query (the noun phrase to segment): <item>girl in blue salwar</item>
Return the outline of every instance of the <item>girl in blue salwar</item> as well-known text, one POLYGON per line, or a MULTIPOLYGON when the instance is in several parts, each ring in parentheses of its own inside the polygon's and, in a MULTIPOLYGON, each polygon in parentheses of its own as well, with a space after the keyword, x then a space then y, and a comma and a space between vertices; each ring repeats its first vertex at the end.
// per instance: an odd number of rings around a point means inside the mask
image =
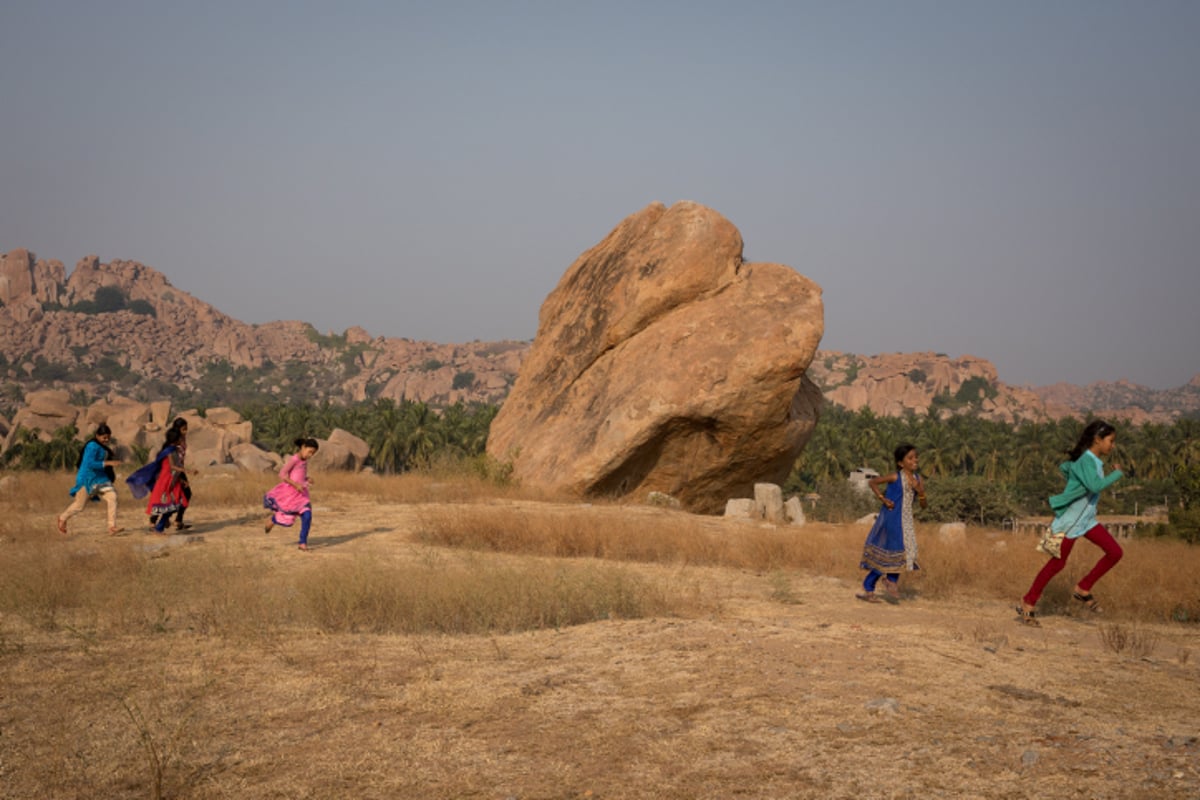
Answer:
POLYGON ((901 570, 919 570, 913 511, 914 499, 923 509, 927 505, 924 483, 917 471, 918 459, 916 448, 910 444, 902 444, 893 452, 898 472, 870 479, 868 483, 871 490, 881 501, 882 507, 866 540, 860 567, 868 571, 863 583, 863 590, 855 595, 858 599, 876 603, 881 600, 876 594, 876 587, 880 578, 886 575, 885 588, 888 602, 899 602, 898 580, 901 570))
POLYGON ((104 499, 107 506, 108 532, 113 535, 120 533, 123 529, 117 526, 117 497, 114 485, 115 473, 113 468, 123 462, 114 458, 109 443, 111 439, 111 429, 105 424, 99 424, 93 438, 87 442, 81 454, 78 464, 75 485, 69 492, 75 499, 57 518, 57 528, 60 533, 67 534, 67 523, 70 518, 82 511, 89 499, 95 500, 104 499))

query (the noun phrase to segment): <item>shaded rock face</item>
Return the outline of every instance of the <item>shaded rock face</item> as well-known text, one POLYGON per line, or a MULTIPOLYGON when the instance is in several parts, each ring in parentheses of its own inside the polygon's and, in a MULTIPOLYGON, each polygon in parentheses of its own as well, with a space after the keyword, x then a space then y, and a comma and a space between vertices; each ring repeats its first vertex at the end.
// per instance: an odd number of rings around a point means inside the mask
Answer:
POLYGON ((751 493, 756 481, 782 482, 814 428, 822 401, 819 389, 804 376, 824 330, 820 287, 784 265, 742 262, 742 237, 730 222, 707 207, 683 201, 669 208, 655 203, 622 221, 603 241, 579 257, 541 307, 538 332, 510 394, 492 424, 487 448, 491 456, 513 463, 514 476, 525 482, 579 494, 621 496, 660 491, 677 498, 691 510, 718 514, 728 497, 751 493))

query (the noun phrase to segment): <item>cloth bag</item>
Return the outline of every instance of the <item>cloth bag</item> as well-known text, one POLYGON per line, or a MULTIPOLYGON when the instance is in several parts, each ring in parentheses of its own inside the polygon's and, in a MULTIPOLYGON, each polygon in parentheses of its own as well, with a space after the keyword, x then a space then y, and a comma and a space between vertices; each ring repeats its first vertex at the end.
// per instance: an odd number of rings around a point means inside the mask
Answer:
POLYGON ((1062 544, 1065 537, 1065 532, 1056 533, 1052 531, 1051 527, 1047 526, 1043 531, 1040 539, 1036 547, 1037 550, 1046 554, 1054 558, 1060 558, 1062 544))

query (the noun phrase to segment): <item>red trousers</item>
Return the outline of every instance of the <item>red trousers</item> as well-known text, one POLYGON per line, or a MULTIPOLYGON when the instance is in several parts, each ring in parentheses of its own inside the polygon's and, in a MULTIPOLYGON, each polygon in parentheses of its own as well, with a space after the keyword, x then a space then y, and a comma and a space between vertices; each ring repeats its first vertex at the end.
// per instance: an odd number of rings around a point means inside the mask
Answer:
MULTIPOLYGON (((1078 585, 1082 591, 1089 594, 1094 584, 1122 558, 1123 550, 1107 530, 1098 524, 1087 531, 1084 537, 1103 550, 1104 555, 1078 585)), ((1036 606, 1046 585, 1065 567, 1076 539, 1063 538, 1060 557, 1048 560, 1036 577, 1028 593, 1024 596, 1023 601, 1029 606, 1036 606)))

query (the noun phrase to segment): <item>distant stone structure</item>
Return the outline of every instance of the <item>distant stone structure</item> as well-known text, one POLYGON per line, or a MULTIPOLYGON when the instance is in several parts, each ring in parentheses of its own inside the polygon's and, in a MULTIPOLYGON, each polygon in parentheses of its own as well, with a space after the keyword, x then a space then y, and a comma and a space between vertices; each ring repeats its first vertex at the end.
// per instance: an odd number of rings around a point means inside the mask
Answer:
POLYGON ((872 469, 867 467, 860 467, 851 471, 848 476, 848 481, 854 489, 860 492, 866 493, 870 492, 869 480, 873 478, 879 477, 879 473, 872 469))

